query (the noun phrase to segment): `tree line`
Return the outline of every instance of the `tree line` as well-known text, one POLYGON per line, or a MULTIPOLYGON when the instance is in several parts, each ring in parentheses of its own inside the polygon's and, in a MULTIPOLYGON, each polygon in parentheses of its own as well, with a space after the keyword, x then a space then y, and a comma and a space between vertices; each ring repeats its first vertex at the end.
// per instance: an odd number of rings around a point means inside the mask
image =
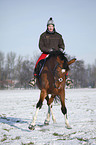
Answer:
MULTIPOLYGON (((9 88, 29 88, 28 81, 33 77, 34 67, 39 56, 37 55, 31 58, 20 56, 16 56, 16 53, 13 52, 7 53, 6 57, 5 54, 2 52, 0 52, 0 89, 9 88)), ((95 61, 93 65, 85 65, 83 60, 77 60, 75 63, 70 66, 70 70, 68 76, 73 82, 73 87, 76 88, 83 88, 88 87, 95 88, 96 86, 96 63, 95 61)), ((74 57, 67 55, 68 60, 69 60, 74 57)))

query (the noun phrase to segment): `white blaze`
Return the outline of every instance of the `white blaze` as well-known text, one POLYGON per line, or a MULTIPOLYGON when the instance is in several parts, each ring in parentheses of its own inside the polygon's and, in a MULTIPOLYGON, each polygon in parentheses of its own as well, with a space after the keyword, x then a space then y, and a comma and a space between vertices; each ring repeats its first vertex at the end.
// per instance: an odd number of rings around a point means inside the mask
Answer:
POLYGON ((62 69, 62 73, 63 73, 67 70, 64 69, 62 69))

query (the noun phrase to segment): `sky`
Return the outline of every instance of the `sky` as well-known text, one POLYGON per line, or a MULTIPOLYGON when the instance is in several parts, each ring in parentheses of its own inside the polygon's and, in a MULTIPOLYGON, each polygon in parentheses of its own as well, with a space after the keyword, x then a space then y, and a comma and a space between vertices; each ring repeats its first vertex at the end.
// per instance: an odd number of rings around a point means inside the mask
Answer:
POLYGON ((14 52, 18 55, 24 56, 28 56, 32 57, 37 54, 41 53, 38 46, 40 35, 45 31, 46 31, 47 26, 47 22, 51 16, 53 18, 55 25, 56 31, 61 34, 64 40, 65 46, 65 51, 67 54, 77 58, 77 60, 84 60, 85 64, 94 64, 96 57, 96 0, 43 0, 39 0, 41 1, 35 0, 0 0, 0 51, 6 54, 10 52, 14 52))

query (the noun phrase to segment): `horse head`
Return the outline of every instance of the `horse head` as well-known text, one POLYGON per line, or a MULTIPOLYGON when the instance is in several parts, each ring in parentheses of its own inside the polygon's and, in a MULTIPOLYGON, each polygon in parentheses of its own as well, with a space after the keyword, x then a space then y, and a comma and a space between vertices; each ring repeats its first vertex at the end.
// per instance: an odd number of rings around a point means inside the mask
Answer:
POLYGON ((57 61, 59 64, 60 66, 61 64, 62 69, 62 73, 65 73, 66 70, 66 73, 69 69, 69 65, 70 65, 76 61, 76 58, 74 58, 71 60, 69 62, 65 55, 66 54, 59 51, 56 51, 55 53, 57 57, 57 61))

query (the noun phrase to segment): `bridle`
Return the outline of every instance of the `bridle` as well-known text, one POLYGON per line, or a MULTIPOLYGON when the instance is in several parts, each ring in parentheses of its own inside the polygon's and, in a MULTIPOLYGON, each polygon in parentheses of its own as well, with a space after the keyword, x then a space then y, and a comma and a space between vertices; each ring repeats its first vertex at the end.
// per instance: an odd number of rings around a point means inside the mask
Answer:
POLYGON ((54 84, 53 82, 54 87, 58 89, 58 87, 56 87, 56 82, 63 82, 65 74, 64 75, 63 77, 60 77, 60 75, 58 75, 57 67, 61 68, 61 70, 65 68, 63 68, 59 65, 61 64, 57 62, 53 70, 50 68, 50 63, 49 65, 49 69, 54 79, 54 84))

